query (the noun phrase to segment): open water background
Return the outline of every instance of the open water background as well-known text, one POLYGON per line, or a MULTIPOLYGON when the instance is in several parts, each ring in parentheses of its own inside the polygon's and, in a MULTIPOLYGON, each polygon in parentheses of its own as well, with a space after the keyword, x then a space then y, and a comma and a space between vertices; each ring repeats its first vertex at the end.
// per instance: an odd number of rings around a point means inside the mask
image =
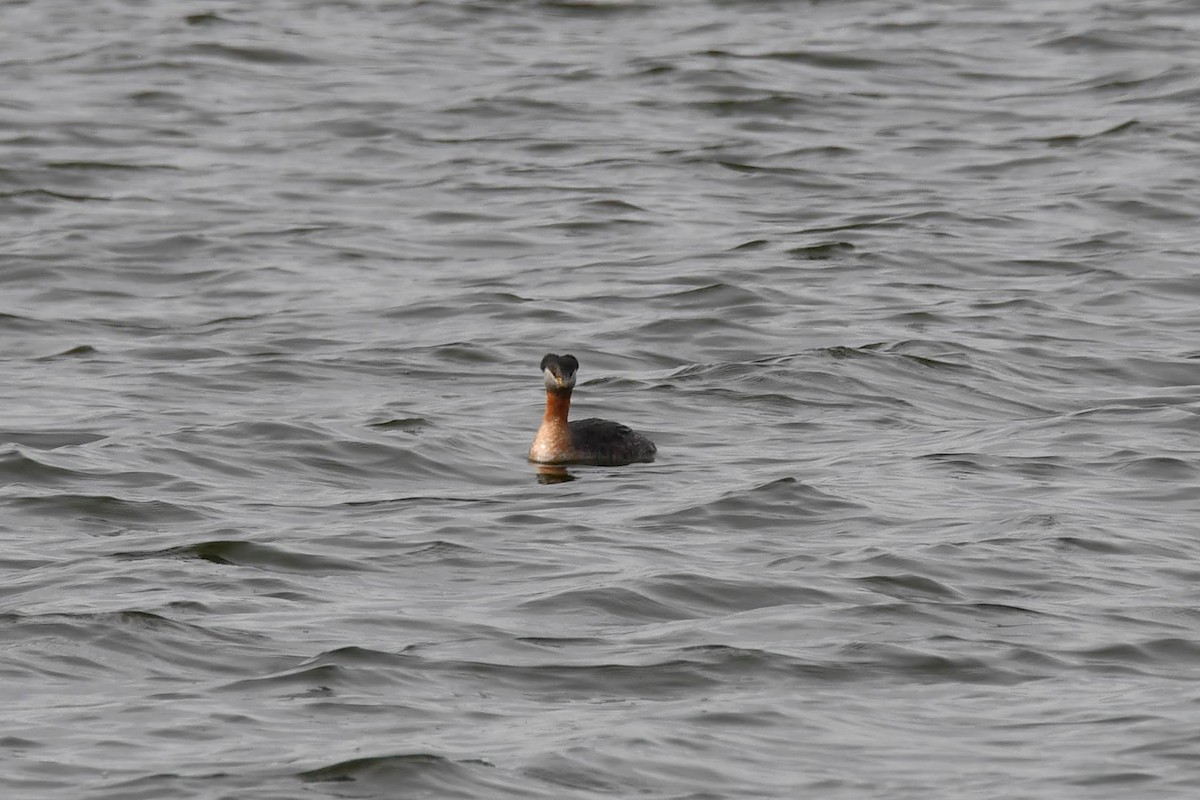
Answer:
POLYGON ((0 3, 0 795, 13 798, 889 798, 1193 798, 1200 772, 1200 6, 1190 1, 833 2, 430 0, 426 2, 30 2, 0 3), (544 483, 523 457, 541 415, 540 357, 551 349, 581 358, 575 413, 618 419, 653 436, 661 455, 651 466, 571 469, 572 482, 544 483))

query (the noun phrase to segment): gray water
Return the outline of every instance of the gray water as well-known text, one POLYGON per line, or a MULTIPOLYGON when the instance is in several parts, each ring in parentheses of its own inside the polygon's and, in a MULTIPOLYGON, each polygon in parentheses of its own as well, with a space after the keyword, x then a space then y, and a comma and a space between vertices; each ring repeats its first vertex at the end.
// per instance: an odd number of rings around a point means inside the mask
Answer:
POLYGON ((0 4, 0 709, 0 795, 13 798, 953 798, 1191 797, 1200 780, 1200 234, 1200 5, 1177 2, 775 2, 474 0, 206 3, 37 0, 0 4), (541 355, 572 352, 582 363, 574 413, 624 421, 658 443, 656 463, 542 474, 524 458, 541 415, 541 355))

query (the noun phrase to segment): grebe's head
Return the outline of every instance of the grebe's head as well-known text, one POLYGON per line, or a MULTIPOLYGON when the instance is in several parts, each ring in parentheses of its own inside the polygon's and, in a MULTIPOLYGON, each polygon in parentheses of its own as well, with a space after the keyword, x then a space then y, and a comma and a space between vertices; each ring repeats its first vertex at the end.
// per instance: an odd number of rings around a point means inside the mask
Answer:
POLYGON ((561 391, 574 389, 576 373, 579 365, 577 359, 571 355, 548 354, 543 357, 541 364, 547 390, 561 391))

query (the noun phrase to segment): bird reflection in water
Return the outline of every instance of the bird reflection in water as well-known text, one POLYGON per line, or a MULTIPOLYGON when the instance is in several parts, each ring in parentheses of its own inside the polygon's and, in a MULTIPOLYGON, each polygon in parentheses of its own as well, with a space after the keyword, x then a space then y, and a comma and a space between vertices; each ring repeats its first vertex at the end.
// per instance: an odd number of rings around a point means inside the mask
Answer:
POLYGON ((537 480, 539 484, 554 484, 567 482, 576 480, 576 476, 570 473, 565 467, 558 465, 543 465, 537 465, 537 480))

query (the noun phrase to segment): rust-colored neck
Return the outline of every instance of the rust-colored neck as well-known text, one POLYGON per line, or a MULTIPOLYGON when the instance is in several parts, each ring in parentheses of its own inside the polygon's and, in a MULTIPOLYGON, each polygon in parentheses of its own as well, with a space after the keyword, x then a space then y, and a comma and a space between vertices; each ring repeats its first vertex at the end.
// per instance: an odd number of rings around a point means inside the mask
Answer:
POLYGON ((543 422, 566 426, 572 392, 569 388, 565 390, 547 390, 545 411, 543 422))
POLYGON ((571 390, 547 390, 545 415, 529 452, 530 460, 542 463, 565 463, 574 459, 575 455, 569 426, 567 420, 570 402, 571 390))

